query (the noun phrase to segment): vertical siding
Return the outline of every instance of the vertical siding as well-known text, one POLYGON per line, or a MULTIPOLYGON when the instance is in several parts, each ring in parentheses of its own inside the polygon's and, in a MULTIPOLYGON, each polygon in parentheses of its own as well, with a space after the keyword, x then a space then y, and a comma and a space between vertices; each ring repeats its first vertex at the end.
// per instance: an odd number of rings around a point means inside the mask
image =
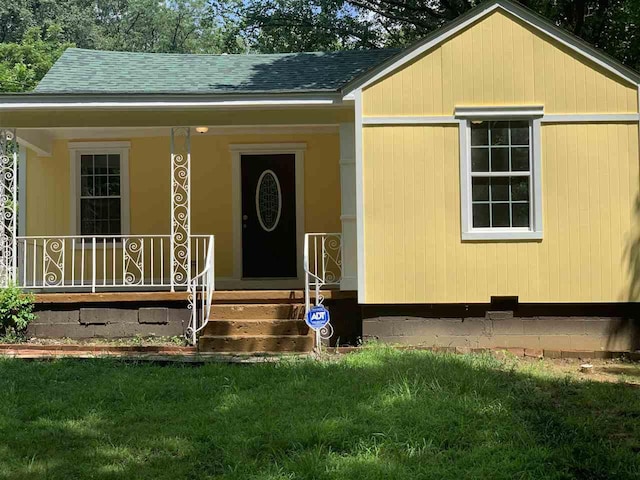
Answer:
POLYGON ((556 124, 542 126, 544 240, 537 242, 461 242, 460 235, 459 148, 457 126, 415 126, 365 127, 363 139, 364 162, 366 303, 436 303, 487 302, 492 295, 518 295, 521 302, 600 302, 640 300, 640 280, 629 275, 629 271, 640 271, 640 212, 635 208, 639 200, 638 123, 618 124, 556 124))
MULTIPOLYGON (((263 135, 227 135, 193 136, 192 141, 192 233, 197 234, 216 234, 216 273, 224 278, 233 274, 232 212, 232 173, 230 144, 271 143, 306 143, 305 162, 305 232, 337 232, 341 229, 340 204, 339 137, 337 133, 323 134, 263 135)), ((131 234, 170 234, 170 142, 168 137, 130 138, 131 145, 129 161, 131 234)), ((67 141, 55 141, 53 155, 47 158, 38 157, 31 150, 28 155, 27 182, 27 235, 71 235, 69 183, 70 165, 67 141)))
POLYGON ((411 63, 365 90, 363 96, 363 112, 369 116, 420 115, 452 115, 456 105, 515 105, 532 104, 545 105, 545 113, 610 113, 637 112, 637 87, 621 80, 602 68, 580 57, 557 42, 504 12, 496 11, 411 63))

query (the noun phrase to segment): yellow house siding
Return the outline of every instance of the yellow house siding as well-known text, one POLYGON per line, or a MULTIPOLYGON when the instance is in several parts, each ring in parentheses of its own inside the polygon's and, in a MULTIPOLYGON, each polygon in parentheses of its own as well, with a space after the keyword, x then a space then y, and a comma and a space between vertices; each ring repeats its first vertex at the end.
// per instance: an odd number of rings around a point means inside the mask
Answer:
MULTIPOLYGON (((305 232, 340 231, 340 198, 339 137, 337 133, 269 135, 192 135, 191 229, 193 234, 216 234, 216 275, 230 278, 233 272, 232 209, 232 154, 228 148, 232 144, 281 143, 306 143, 304 168, 305 188, 305 232)), ((131 234, 170 234, 170 142, 169 137, 127 138, 131 144, 129 160, 130 206, 131 234)), ((67 140, 54 141, 53 157, 39 157, 29 150, 27 173, 27 235, 71 235, 70 208, 70 160, 67 140)))
POLYGON ((69 195, 63 193, 69 191, 69 170, 70 166, 69 153, 65 142, 55 142, 52 157, 39 157, 32 150, 27 150, 27 178, 26 201, 27 205, 26 222, 26 231, 28 235, 68 235, 70 231, 70 210, 69 195))
POLYGON ((634 113, 638 111, 638 88, 565 47, 558 42, 505 12, 496 11, 363 91, 363 111, 365 116, 397 116, 452 115, 456 105, 544 105, 546 114, 599 113, 634 113))
POLYGON ((640 256, 639 215, 635 208, 639 193, 638 123, 610 124, 549 124, 542 127, 542 182, 544 237, 542 241, 512 242, 461 242, 459 150, 458 127, 454 125, 365 127, 363 134, 365 261, 365 303, 459 303, 488 302, 491 296, 517 295, 521 302, 607 302, 640 300, 638 280, 630 281, 628 272, 640 256))

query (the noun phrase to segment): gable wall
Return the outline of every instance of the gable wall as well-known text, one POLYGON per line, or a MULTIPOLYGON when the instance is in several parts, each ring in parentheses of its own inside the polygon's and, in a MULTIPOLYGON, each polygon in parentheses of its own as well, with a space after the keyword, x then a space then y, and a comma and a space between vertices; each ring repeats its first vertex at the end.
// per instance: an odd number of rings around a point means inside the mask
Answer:
MULTIPOLYGON (((521 302, 567 303, 640 301, 640 273, 640 238, 640 186, 638 121, 541 124, 543 239, 539 241, 461 241, 460 152, 458 124, 447 119, 443 124, 362 126, 362 150, 364 221, 364 302, 374 304, 485 303, 493 296, 518 296, 521 302)), ((496 12, 421 58, 363 91, 362 96, 363 117, 386 116, 452 116, 455 106, 543 105, 545 113, 638 113, 637 88, 588 63, 505 14, 496 12)))
POLYGON ((593 113, 615 113, 638 112, 637 88, 594 64, 581 58, 554 40, 536 31, 531 27, 501 11, 496 11, 388 77, 364 90, 363 95, 363 112, 365 116, 422 115, 452 115, 456 106, 495 105, 544 105, 546 114, 593 113))

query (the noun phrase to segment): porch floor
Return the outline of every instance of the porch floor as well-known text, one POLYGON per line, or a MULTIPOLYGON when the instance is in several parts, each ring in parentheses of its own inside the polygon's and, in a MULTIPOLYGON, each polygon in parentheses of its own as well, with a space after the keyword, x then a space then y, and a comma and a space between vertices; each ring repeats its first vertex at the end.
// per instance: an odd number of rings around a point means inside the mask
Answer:
MULTIPOLYGON (((35 294, 35 304, 65 304, 88 303, 154 302, 186 301, 188 297, 188 292, 169 292, 165 291, 159 292, 129 292, 63 293, 41 293, 35 294)), ((215 291, 213 295, 213 303, 219 303, 270 302, 274 303, 296 301, 304 302, 304 289, 294 290, 225 290, 215 291)), ((345 299, 357 297, 357 292, 326 289, 321 292, 325 299, 345 299)), ((312 291, 310 296, 314 297, 316 293, 312 291)))

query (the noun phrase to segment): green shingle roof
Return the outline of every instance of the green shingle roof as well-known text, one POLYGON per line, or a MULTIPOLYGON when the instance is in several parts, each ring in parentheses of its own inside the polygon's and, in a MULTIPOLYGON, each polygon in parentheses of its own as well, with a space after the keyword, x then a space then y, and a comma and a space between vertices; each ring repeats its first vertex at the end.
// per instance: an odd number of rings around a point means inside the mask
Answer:
POLYGON ((160 93, 183 94, 300 93, 309 92, 334 91, 397 53, 392 49, 278 54, 216 55, 138 53, 86 50, 73 48, 66 50, 35 89, 36 93, 105 94, 151 94, 160 93))

